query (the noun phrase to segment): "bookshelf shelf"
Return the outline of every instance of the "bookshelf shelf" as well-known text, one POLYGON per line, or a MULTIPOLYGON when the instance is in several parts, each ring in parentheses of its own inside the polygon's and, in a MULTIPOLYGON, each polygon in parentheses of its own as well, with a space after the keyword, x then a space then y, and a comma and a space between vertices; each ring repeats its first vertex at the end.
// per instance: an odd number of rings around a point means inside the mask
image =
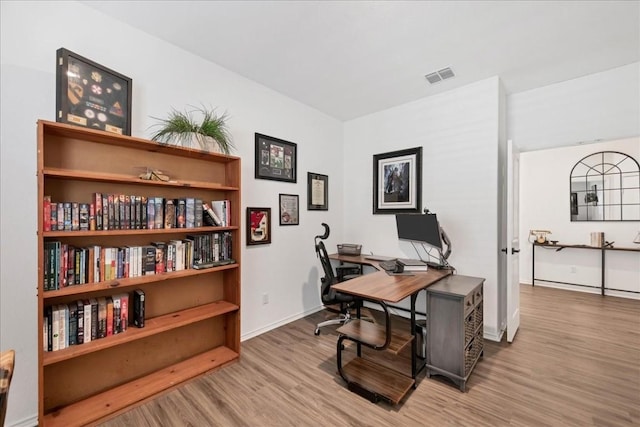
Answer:
MULTIPOLYGON (((159 144, 152 141, 69 125, 40 120, 37 127, 38 235, 38 337, 40 344, 38 359, 38 424, 42 426, 95 424, 180 383, 240 360, 241 246, 241 161, 239 157, 159 144), (152 203, 131 205, 125 200, 154 200, 164 216, 161 227, 171 217, 166 206, 180 204, 188 221, 189 205, 226 199, 230 208, 227 219, 232 226, 218 227, 206 226, 181 228, 124 229, 133 224, 120 207, 121 223, 117 221, 115 202, 118 198, 126 203, 124 208, 143 227, 141 205, 153 209, 152 203), (49 203, 89 206, 89 216, 96 212, 96 193, 114 201, 115 226, 102 231, 96 218, 90 218, 88 230, 61 231, 49 230, 49 203), (165 272, 153 249, 171 243, 176 252, 179 242, 186 242, 185 269, 165 272), (67 332, 63 324, 74 318, 73 307, 92 307, 83 322, 100 330, 83 330, 92 336, 82 344, 67 343, 69 335, 82 342, 80 333, 67 332), (145 298, 145 325, 141 328, 134 326, 133 291, 143 291, 145 298), (235 263, 200 270, 190 268, 195 259, 214 260, 210 255, 224 250, 219 259, 233 258, 235 263), (104 310, 126 324, 121 333, 112 333, 103 311, 96 313, 96 305, 105 308, 104 300, 114 306, 104 310), (137 176, 148 169, 161 171, 171 178, 170 182, 143 180, 137 176), (128 295, 127 311, 116 316, 116 301, 125 301, 128 295), (64 286, 66 278, 73 284, 79 273, 82 281, 101 280, 97 282, 64 286), (57 322, 59 335, 53 334, 53 312, 65 321, 57 322), (54 351, 50 339, 64 343, 59 350, 54 351), (154 271, 154 267, 162 273, 145 275, 143 271, 154 271), (106 280, 99 277, 128 276, 135 276, 106 280), (150 251, 140 253, 131 247, 150 251)), ((80 208, 76 218, 87 221, 80 208)))
POLYGON ((46 366, 94 352, 144 338, 200 321, 225 314, 240 309, 237 305, 224 301, 217 301, 215 302, 188 309, 175 313, 171 313, 151 319, 145 319, 145 328, 130 328, 126 331, 117 335, 93 341, 80 345, 72 346, 63 350, 45 353, 43 360, 43 365, 46 366))
POLYGON ((138 287, 144 284, 150 284, 187 277, 214 273, 226 270, 239 268, 239 264, 230 264, 201 270, 190 269, 181 271, 149 276, 142 276, 134 278, 125 278, 108 281, 69 286, 58 290, 44 291, 43 299, 49 299, 75 295, 82 295, 99 291, 108 290, 116 290, 124 288, 138 287))

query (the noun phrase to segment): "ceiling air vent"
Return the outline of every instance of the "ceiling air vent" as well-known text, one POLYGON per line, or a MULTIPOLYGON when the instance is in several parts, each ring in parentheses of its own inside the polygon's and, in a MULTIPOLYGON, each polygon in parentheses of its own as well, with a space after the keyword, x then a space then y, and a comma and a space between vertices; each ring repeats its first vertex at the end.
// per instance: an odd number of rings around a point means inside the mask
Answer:
POLYGON ((425 76, 429 83, 433 84, 456 76, 450 67, 446 67, 446 68, 430 73, 425 76))

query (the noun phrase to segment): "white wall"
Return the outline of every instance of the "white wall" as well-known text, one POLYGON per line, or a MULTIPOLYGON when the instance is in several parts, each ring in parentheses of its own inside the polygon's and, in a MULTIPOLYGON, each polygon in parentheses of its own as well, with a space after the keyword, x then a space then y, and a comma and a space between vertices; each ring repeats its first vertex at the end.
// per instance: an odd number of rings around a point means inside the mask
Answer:
POLYGON ((522 151, 527 151, 564 146, 582 141, 590 141, 598 140, 607 141, 640 135, 640 62, 635 63, 579 78, 515 94, 508 96, 508 138, 513 140, 522 151))
POLYGON ((462 275, 485 277, 484 333, 487 338, 495 338, 499 335, 497 318, 498 190, 499 86, 499 78, 493 77, 461 88, 362 117, 345 123, 345 146, 344 235, 345 241, 363 244, 363 252, 408 257, 416 257, 410 243, 398 242, 394 215, 373 215, 372 199, 373 155, 418 146, 423 146, 423 183, 422 194, 423 206, 436 213, 441 224, 451 239, 453 251, 449 260, 462 275))
MULTIPOLYGON (((569 187, 569 176, 574 165, 585 156, 599 151, 617 151, 627 154, 640 162, 640 136, 621 140, 521 153, 520 186, 520 226, 521 232, 520 283, 532 283, 532 246, 527 243, 529 229, 547 229, 554 232, 547 238, 568 244, 590 244, 590 232, 599 231, 605 232, 605 240, 612 242, 619 247, 638 247, 631 242, 640 230, 640 221, 570 222, 569 187)), ((535 251, 536 278, 557 281, 600 286, 600 250, 565 249, 559 252, 540 248, 535 251)), ((627 290, 640 291, 640 254, 636 252, 608 251, 606 255, 606 282, 608 287, 627 290)), ((536 286, 552 286, 597 293, 597 289, 537 282, 536 286)), ((640 299, 640 295, 607 290, 607 294, 640 299)))
POLYGON ((14 348, 18 353, 6 425, 34 425, 37 410, 36 251, 36 121, 41 118, 54 121, 55 99, 55 50, 64 47, 133 78, 133 135, 145 137, 150 135, 151 116, 164 117, 170 109, 203 103, 229 112, 231 132, 243 163, 242 217, 247 206, 272 207, 272 245, 244 248, 244 219, 242 228, 243 244, 242 334, 243 340, 320 308, 318 263, 313 248, 313 236, 321 231, 320 222, 331 223, 333 239, 341 240, 343 203, 343 166, 339 154, 342 150, 342 124, 336 120, 233 73, 106 16, 80 3, 70 2, 2 2, 1 6, 1 51, 0 239, 0 349, 14 348), (298 183, 294 184, 254 179, 254 131, 298 143, 298 183), (306 171, 329 175, 329 212, 310 212, 306 209, 306 171), (300 194, 300 226, 278 227, 278 193, 300 194), (269 293, 270 304, 261 305, 261 293, 269 293))

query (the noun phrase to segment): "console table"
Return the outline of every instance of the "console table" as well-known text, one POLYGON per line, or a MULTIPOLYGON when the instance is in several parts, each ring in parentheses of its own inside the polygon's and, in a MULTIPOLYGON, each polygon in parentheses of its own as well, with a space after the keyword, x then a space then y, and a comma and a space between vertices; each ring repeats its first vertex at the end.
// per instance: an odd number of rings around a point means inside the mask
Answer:
POLYGON ((596 247, 587 245, 565 244, 555 243, 557 244, 545 243, 541 244, 534 241, 532 248, 532 286, 535 286, 535 280, 546 282, 556 283, 580 286, 584 287, 597 288, 601 289, 601 295, 605 296, 605 289, 613 290, 623 292, 640 293, 640 291, 633 291, 611 288, 607 288, 605 283, 606 257, 605 255, 607 251, 618 251, 635 252, 640 253, 640 248, 622 247, 614 247, 608 246, 596 247), (588 285, 568 282, 564 282, 541 279, 535 277, 535 253, 536 247, 540 247, 548 249, 553 249, 557 252, 567 248, 574 249, 596 250, 601 252, 601 262, 600 266, 601 274, 601 279, 600 286, 588 285))

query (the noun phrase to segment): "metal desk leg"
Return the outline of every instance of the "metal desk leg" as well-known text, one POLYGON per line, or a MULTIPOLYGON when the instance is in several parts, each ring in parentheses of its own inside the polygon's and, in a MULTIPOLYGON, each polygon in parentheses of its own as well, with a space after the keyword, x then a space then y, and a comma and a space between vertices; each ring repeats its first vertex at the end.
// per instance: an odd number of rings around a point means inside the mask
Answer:
MULTIPOLYGON (((417 373, 416 367, 417 359, 417 348, 416 325, 416 304, 417 296, 420 292, 416 292, 411 295, 411 319, 410 323, 411 331, 413 338, 412 342, 411 359, 412 378, 415 380, 417 373)), ((414 386, 412 387, 416 388, 417 384, 414 380, 414 386)))
POLYGON ((535 242, 532 246, 532 286, 534 286, 535 282, 535 242))
POLYGON ((604 296, 605 294, 605 250, 604 245, 601 250, 601 295, 604 296))

